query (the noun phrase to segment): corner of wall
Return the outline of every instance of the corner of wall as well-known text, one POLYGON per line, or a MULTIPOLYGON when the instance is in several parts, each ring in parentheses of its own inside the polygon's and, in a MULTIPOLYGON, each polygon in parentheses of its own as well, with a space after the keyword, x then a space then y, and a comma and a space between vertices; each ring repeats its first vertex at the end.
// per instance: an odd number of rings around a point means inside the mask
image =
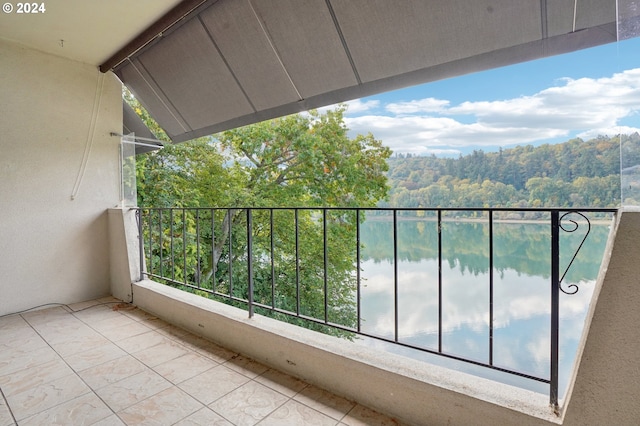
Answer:
POLYGON ((140 280, 140 266, 139 251, 138 230, 136 214, 135 210, 127 208, 113 208, 108 210, 109 222, 110 279, 111 293, 114 297, 127 302, 133 302, 132 283, 140 280))

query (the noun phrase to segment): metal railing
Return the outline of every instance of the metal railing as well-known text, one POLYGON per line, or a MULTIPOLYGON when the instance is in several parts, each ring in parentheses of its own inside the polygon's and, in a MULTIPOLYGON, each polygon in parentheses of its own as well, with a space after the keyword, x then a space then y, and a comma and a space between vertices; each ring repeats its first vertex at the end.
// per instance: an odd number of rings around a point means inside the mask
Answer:
POLYGON ((303 323, 308 327, 343 336, 360 335, 548 384, 551 406, 558 412, 559 324, 559 293, 574 294, 579 290, 574 283, 563 289, 562 282, 591 231, 590 216, 611 217, 617 209, 549 209, 515 208, 489 209, 467 208, 428 209, 418 208, 137 208, 140 244, 141 279, 148 277, 193 292, 247 308, 250 318, 258 308, 262 313, 303 323), (548 375, 539 376, 494 364, 494 224, 506 219, 513 221, 519 218, 549 223, 550 303, 550 370, 548 375), (488 227, 488 267, 489 281, 488 320, 488 359, 480 360, 445 351, 443 347, 443 224, 463 220, 477 221, 488 227), (438 266, 437 279, 438 316, 437 347, 426 347, 402 340, 399 331, 399 283, 398 222, 417 218, 435 225, 434 251, 438 266), (393 336, 383 336, 364 330, 361 308, 362 280, 361 273, 362 251, 361 231, 365 219, 387 221, 392 227, 391 237, 381 243, 392 247, 393 265, 393 293, 394 325, 393 336), (575 252, 562 262, 566 267, 561 270, 560 232, 572 233, 583 225, 587 228, 575 252))

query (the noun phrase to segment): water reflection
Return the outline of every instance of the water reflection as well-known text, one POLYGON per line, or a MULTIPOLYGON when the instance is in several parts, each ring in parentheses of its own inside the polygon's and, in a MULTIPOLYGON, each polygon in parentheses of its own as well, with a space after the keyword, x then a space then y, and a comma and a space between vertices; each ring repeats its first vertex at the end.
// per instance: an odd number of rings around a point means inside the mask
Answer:
MULTIPOLYGON (((442 228, 442 317, 439 325, 438 256, 437 223, 428 219, 398 220, 397 236, 398 337, 399 341, 438 351, 439 326, 442 328, 442 352, 485 362, 489 360, 490 322, 489 308, 491 271, 493 275, 494 306, 493 315, 494 365, 541 377, 549 376, 550 328, 550 234, 548 222, 515 223, 496 222, 493 227, 494 241, 493 268, 490 272, 489 253, 489 226, 487 221, 463 222, 444 222, 442 228)), ((367 333, 393 339, 395 334, 395 318, 393 246, 393 222, 389 217, 369 219, 361 228, 363 286, 361 292, 362 330, 367 333)), ((563 287, 576 283, 580 289, 576 295, 560 295, 560 391, 562 396, 567 384, 609 232, 608 224, 594 224, 586 242, 564 280, 563 287)), ((517 385, 548 394, 548 385, 465 364, 459 365, 449 360, 367 338, 362 338, 367 345, 382 347, 387 350, 517 385)), ((586 230, 583 225, 577 232, 561 234, 561 274, 570 261, 586 230)))

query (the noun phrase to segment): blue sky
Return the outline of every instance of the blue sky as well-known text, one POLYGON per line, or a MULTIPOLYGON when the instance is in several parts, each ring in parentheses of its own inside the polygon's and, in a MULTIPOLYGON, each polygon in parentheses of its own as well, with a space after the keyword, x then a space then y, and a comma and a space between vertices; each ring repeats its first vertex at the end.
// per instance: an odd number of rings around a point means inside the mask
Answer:
POLYGON ((353 134, 370 132, 397 153, 409 153, 421 155, 456 156, 481 148, 486 152, 519 145, 563 142, 576 136, 587 140, 597 136, 640 131, 640 38, 633 39, 557 56, 403 89, 348 102, 346 123, 353 134))

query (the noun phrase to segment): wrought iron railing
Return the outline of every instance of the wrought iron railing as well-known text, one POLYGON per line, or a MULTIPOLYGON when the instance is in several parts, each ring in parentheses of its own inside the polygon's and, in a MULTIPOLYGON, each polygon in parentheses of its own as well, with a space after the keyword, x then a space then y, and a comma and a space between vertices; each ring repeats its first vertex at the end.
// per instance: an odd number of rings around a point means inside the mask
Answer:
POLYGON ((538 209, 518 208, 486 209, 458 208, 436 209, 409 208, 137 208, 140 242, 141 279, 147 277, 193 292, 246 308, 250 317, 256 312, 291 320, 311 328, 343 336, 360 335, 548 384, 551 406, 558 410, 559 326, 559 293, 574 294, 579 290, 575 283, 563 288, 563 280, 591 231, 591 218, 612 217, 617 209, 538 209), (520 219, 548 223, 550 279, 550 372, 541 376, 497 365, 494 361, 494 223, 520 219), (446 351, 443 345, 443 299, 443 224, 464 221, 476 221, 487 228, 487 268, 489 276, 488 325, 488 358, 482 360, 446 351), (438 266, 437 277, 437 345, 427 347, 404 340, 399 333, 399 248, 398 223, 406 220, 419 220, 434 225, 433 241, 424 241, 431 246, 438 266), (366 216, 367 221, 382 220, 391 225, 390 235, 380 243, 392 251, 394 328, 392 335, 384 336, 367 330, 363 325, 361 306, 363 244, 361 240, 361 230, 366 216), (561 259, 560 232, 569 233, 584 229, 566 259, 561 259))

